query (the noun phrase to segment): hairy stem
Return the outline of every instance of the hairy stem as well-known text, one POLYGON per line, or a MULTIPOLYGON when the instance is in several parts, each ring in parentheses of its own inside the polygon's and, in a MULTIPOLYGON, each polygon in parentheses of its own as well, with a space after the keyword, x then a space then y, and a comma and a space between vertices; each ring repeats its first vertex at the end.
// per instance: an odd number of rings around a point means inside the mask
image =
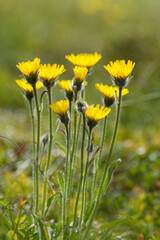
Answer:
POLYGON ((101 142, 100 147, 101 147, 100 150, 97 160, 95 163, 94 168, 95 168, 94 171, 94 175, 92 187, 92 198, 94 197, 93 194, 94 196, 94 191, 97 179, 99 168, 100 163, 103 149, 104 144, 105 140, 106 133, 106 129, 107 115, 104 119, 102 134, 101 142))
POLYGON ((88 143, 87 150, 87 158, 86 162, 85 171, 83 179, 82 190, 82 198, 81 213, 79 223, 79 227, 81 230, 83 215, 84 217, 84 212, 86 204, 86 185, 87 177, 88 169, 89 161, 90 149, 91 133, 91 129, 89 129, 88 143))
POLYGON ((33 168, 32 172, 33 178, 33 211, 35 214, 36 202, 36 169, 35 154, 35 123, 33 109, 32 100, 29 100, 30 111, 31 115, 32 125, 32 164, 33 168))
POLYGON ((85 231, 83 235, 82 240, 86 239, 86 237, 90 228, 91 225, 96 213, 99 203, 102 194, 101 194, 104 183, 107 176, 107 173, 108 169, 112 154, 115 142, 118 129, 118 126, 120 118, 121 99, 122 92, 122 88, 119 88, 119 101, 117 111, 115 126, 113 135, 109 152, 107 160, 105 166, 103 174, 101 180, 98 190, 97 198, 96 201, 95 206, 88 221, 85 231))
POLYGON ((83 176, 83 172, 84 166, 83 168, 84 162, 84 148, 85 136, 86 122, 85 118, 85 114, 83 112, 83 130, 82 137, 81 152, 81 170, 79 182, 77 194, 76 200, 74 214, 73 225, 73 229, 74 231, 77 216, 77 212, 79 199, 82 185, 83 176))
POLYGON ((36 199, 35 214, 37 215, 39 210, 39 163, 40 147, 40 112, 38 100, 36 88, 37 87, 33 86, 35 98, 36 109, 37 117, 37 146, 36 150, 35 165, 35 177, 36 187, 35 191, 36 199))
MULTIPOLYGON (((44 178, 44 184, 43 193, 42 210, 42 216, 44 215, 46 203, 47 186, 48 172, 48 168, 49 170, 51 156, 52 148, 52 142, 53 138, 52 131, 52 111, 49 105, 49 141, 48 156, 45 167, 44 178)), ((50 106, 51 104, 51 98, 52 100, 51 91, 51 87, 49 87, 48 90, 48 102, 50 106)))

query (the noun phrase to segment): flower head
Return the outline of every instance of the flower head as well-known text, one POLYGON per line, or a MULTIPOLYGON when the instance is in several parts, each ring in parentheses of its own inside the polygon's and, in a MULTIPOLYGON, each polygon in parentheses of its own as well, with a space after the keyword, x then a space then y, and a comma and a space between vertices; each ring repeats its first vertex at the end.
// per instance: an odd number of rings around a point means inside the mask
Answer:
POLYGON ((60 65, 54 64, 53 65, 49 64, 45 64, 40 66, 40 71, 39 76, 45 87, 46 86, 47 88, 52 86, 54 85, 56 81, 58 76, 62 74, 62 73, 66 71, 64 67, 64 65, 60 65))
MULTIPOLYGON (((19 80, 15 80, 19 87, 23 90, 24 94, 28 100, 31 100, 33 97, 33 89, 32 85, 28 84, 30 83, 27 83, 25 79, 21 79, 19 80)), ((39 81, 37 81, 36 84, 36 89, 38 90, 42 87, 42 83, 39 81)))
POLYGON ((112 62, 106 66, 103 67, 109 72, 113 79, 115 84, 119 87, 123 88, 123 87, 127 85, 129 78, 133 69, 136 63, 129 60, 127 61, 129 62, 125 63, 125 60, 118 60, 114 62, 110 61, 112 62))
POLYGON ((58 81, 58 85, 65 91, 67 99, 68 98, 71 102, 73 98, 73 90, 71 84, 72 86, 72 81, 70 80, 60 80, 62 81, 58 81))
POLYGON ((88 69, 85 67, 75 66, 73 70, 74 72, 74 77, 75 75, 73 83, 73 88, 77 90, 75 91, 80 91, 82 87, 82 83, 84 85, 86 85, 84 79, 85 81, 86 75, 87 77, 88 69))
POLYGON ((83 100, 80 100, 76 101, 75 109, 80 112, 84 113, 87 109, 88 108, 88 104, 84 101, 83 100))
MULTIPOLYGON (((101 92, 104 97, 104 102, 106 107, 109 107, 114 103, 115 99, 115 92, 116 94, 117 99, 119 96, 119 89, 120 88, 106 85, 103 85, 101 82, 101 84, 95 84, 95 87, 101 92)), ((123 96, 129 93, 128 88, 127 90, 126 88, 122 90, 122 96, 123 96)))
POLYGON ((82 54, 73 55, 75 54, 68 55, 67 54, 66 59, 70 61, 70 62, 76 66, 86 67, 89 68, 93 66, 100 60, 102 56, 96 52, 94 54, 80 53, 82 54))
POLYGON ((23 62, 18 64, 17 66, 16 64, 17 67, 21 72, 29 84, 30 83, 31 85, 35 85, 38 79, 38 76, 40 64, 40 60, 39 58, 35 58, 34 61, 23 62))
POLYGON ((51 106, 50 104, 50 107, 58 116, 62 123, 65 123, 63 124, 67 125, 69 121, 68 111, 69 107, 69 100, 67 99, 68 100, 63 100, 57 101, 57 102, 52 104, 51 106))
POLYGON ((91 129, 95 126, 97 125, 98 121, 102 119, 108 115, 111 110, 110 108, 106 107, 106 108, 97 104, 96 107, 92 106, 89 106, 85 113, 86 117, 87 117, 88 125, 90 128, 91 129))

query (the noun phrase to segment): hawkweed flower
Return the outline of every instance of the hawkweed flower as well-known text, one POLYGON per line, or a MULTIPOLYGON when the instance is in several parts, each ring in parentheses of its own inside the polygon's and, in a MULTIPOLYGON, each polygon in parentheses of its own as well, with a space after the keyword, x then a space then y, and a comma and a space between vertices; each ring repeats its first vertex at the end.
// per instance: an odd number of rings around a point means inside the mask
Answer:
POLYGON ((20 70, 27 82, 31 84, 32 86, 36 86, 35 85, 38 80, 38 77, 40 64, 40 60, 39 58, 35 58, 34 61, 23 62, 18 64, 19 65, 16 65, 19 70, 20 70))
POLYGON ((85 101, 79 100, 76 102, 75 109, 78 111, 83 113, 87 110, 88 106, 88 105, 85 101))
POLYGON ((76 55, 72 54, 71 55, 67 55, 66 58, 68 60, 73 64, 76 66, 79 66, 89 68, 93 66, 100 60, 102 56, 96 52, 93 54, 81 53, 76 55))
POLYGON ((68 124, 69 120, 69 116, 68 112, 69 106, 69 100, 67 99, 68 100, 63 100, 57 101, 57 102, 52 104, 51 106, 50 104, 50 107, 57 115, 61 122, 65 124, 65 126, 68 124))
POLYGON ((58 77, 64 72, 66 71, 64 65, 60 65, 54 64, 53 65, 49 64, 45 64, 40 66, 40 71, 39 75, 40 79, 43 83, 43 85, 47 88, 49 88, 55 85, 56 82, 58 77))
POLYGON ((58 81, 58 85, 65 91, 66 97, 70 100, 68 101, 72 101, 73 97, 73 96, 72 81, 70 80, 60 80, 62 81, 58 81))
MULTIPOLYGON (((100 84, 95 84, 95 87, 101 92, 104 97, 104 103, 105 107, 110 107, 115 101, 115 95, 117 99, 119 96, 119 88, 117 87, 112 86, 104 85, 102 83, 100 84)), ((126 89, 122 89, 122 96, 123 96, 129 93, 129 90, 125 88, 126 89)))
POLYGON ((74 76, 73 85, 72 85, 74 90, 78 92, 79 91, 83 88, 82 87, 86 85, 86 82, 84 81, 87 75, 88 71, 89 70, 85 67, 83 67, 75 66, 73 70, 74 72, 74 76))
POLYGON ((111 110, 110 108, 106 107, 106 108, 97 104, 96 107, 92 106, 89 106, 85 113, 85 114, 87 118, 87 123, 90 129, 90 130, 98 124, 99 120, 100 120, 107 116, 111 110))
MULTIPOLYGON (((25 79, 21 79, 19 80, 15 80, 18 85, 23 91, 23 93, 28 100, 29 100, 30 102, 33 97, 33 88, 31 84, 27 83, 25 79)), ((36 89, 38 90, 42 87, 42 83, 39 81, 37 81, 35 87, 36 85, 36 89)))
POLYGON ((125 87, 128 83, 129 80, 131 76, 131 73, 136 63, 129 60, 127 61, 129 62, 125 63, 125 60, 118 60, 114 62, 111 61, 107 66, 104 66, 104 67, 110 74, 112 78, 114 83, 117 87, 121 88, 125 87))

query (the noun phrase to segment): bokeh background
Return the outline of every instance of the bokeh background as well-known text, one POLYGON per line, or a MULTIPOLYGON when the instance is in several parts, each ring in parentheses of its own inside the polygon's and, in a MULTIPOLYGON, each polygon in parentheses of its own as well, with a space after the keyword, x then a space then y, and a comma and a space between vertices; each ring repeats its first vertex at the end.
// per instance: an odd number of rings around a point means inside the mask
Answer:
MULTIPOLYGON (((103 67, 112 60, 121 59, 132 60, 137 63, 133 72, 134 77, 128 86, 130 94, 124 97, 122 114, 117 143, 113 158, 121 158, 122 162, 118 167, 111 186, 104 197, 96 218, 101 222, 114 220, 122 216, 132 216, 134 220, 114 230, 122 234, 120 239, 160 239, 160 134, 160 35, 159 27, 160 23, 159 13, 160 9, 160 0, 154 0, 67 0, 31 0, 24 1, 20 0, 0 0, 0 135, 11 139, 28 151, 31 142, 30 125, 30 118, 27 104, 15 82, 21 76, 15 64, 24 61, 32 60, 36 57, 40 57, 42 63, 53 63, 64 64, 67 70, 60 79, 71 79, 73 75, 72 65, 64 58, 67 54, 84 52, 89 53, 97 52, 102 54, 102 58, 96 65, 92 74, 88 79, 88 86, 86 90, 86 99, 91 104, 101 102, 101 97, 93 84, 100 82, 111 84, 110 76, 103 67)), ((14 143, 4 138, 0 138, 0 197, 15 202, 20 194, 27 198, 30 192, 30 164, 26 158, 17 148, 14 143)), ((113 107, 108 126, 108 136, 111 136, 115 111, 113 107)), ((57 91, 60 87, 56 86, 54 90, 54 101, 64 98, 62 93, 57 91)), ((43 133, 47 132, 47 119, 43 124, 43 133)), ((100 136, 100 128, 96 128, 97 140, 100 136)), ((44 104, 44 116, 47 111, 44 104)))

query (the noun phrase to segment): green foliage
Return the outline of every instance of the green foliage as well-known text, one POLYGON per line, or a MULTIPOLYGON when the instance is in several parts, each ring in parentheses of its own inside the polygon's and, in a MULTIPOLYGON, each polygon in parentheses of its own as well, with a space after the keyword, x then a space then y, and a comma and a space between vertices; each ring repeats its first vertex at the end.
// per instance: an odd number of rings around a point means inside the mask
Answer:
MULTIPOLYGON (((70 66, 64 58, 64 54, 84 52, 101 51, 103 58, 92 76, 88 78, 89 90, 86 91, 86 98, 91 103, 96 92, 97 96, 93 103, 100 102, 100 97, 93 86, 98 81, 106 82, 102 65, 111 60, 119 58, 133 59, 138 63, 131 83, 132 87, 127 101, 124 97, 118 140, 113 159, 120 157, 122 161, 115 170, 115 161, 110 167, 110 171, 104 189, 109 185, 100 205, 88 239, 97 239, 102 240, 106 239, 139 240, 156 240, 160 238, 160 222, 159 218, 160 208, 160 160, 159 141, 160 137, 159 114, 159 91, 160 85, 158 80, 160 75, 159 68, 159 57, 158 50, 160 46, 159 35, 159 0, 151 1, 147 0, 137 1, 105 1, 100 0, 97 6, 95 1, 60 1, 54 2, 50 0, 44 1, 40 0, 30 1, 11 0, 0 3, 1 48, 0 67, 0 133, 16 141, 20 147, 0 137, 0 239, 38 239, 37 225, 43 239, 50 239, 51 234, 57 240, 62 232, 62 221, 57 222, 61 215, 58 210, 61 205, 61 191, 64 195, 64 180, 60 170, 64 170, 64 156, 66 152, 64 139, 59 132, 54 144, 55 150, 52 157, 52 164, 49 174, 50 182, 54 184, 53 188, 54 194, 48 196, 47 207, 45 214, 47 223, 31 215, 32 202, 31 198, 32 188, 32 178, 30 146, 31 142, 29 116, 28 111, 24 109, 25 102, 20 91, 14 83, 15 79, 19 78, 15 65, 22 60, 30 60, 37 56, 41 57, 42 62, 56 62, 70 66), (27 202, 21 211, 21 216, 18 221, 19 211, 18 202, 21 195, 27 202), (111 182, 111 174, 115 175, 111 182), (55 223, 51 222, 54 217, 55 223)), ((114 123, 114 110, 111 114, 105 147, 105 154, 99 175, 101 175, 107 154, 112 127, 114 123)), ((42 133, 46 132, 48 121, 46 117, 47 110, 44 104, 44 120, 42 124, 42 133)), ((95 198, 87 210, 85 216, 84 224, 86 223, 95 204, 95 198)), ((98 145, 101 134, 101 125, 97 127, 94 142, 98 145)), ((96 153, 94 151, 89 164, 91 169, 96 153)), ((71 70, 68 66, 69 71, 64 74, 64 78, 69 79, 71 70)), ((73 186, 74 192, 78 185, 78 176, 73 186)), ((55 89, 55 100, 61 97, 62 93, 58 94, 55 89)), ((72 227, 66 226, 66 236, 72 227)), ((73 232, 73 239, 77 239, 77 232, 73 232)), ((88 185, 91 193, 90 172, 88 185)), ((48 154, 44 152, 43 162, 48 154)), ((79 171, 79 167, 75 166, 75 171, 79 171)), ((74 205, 74 194, 71 199, 74 205)), ((40 187, 42 196, 42 183, 40 187)), ((96 188, 95 197, 98 193, 96 188)))

